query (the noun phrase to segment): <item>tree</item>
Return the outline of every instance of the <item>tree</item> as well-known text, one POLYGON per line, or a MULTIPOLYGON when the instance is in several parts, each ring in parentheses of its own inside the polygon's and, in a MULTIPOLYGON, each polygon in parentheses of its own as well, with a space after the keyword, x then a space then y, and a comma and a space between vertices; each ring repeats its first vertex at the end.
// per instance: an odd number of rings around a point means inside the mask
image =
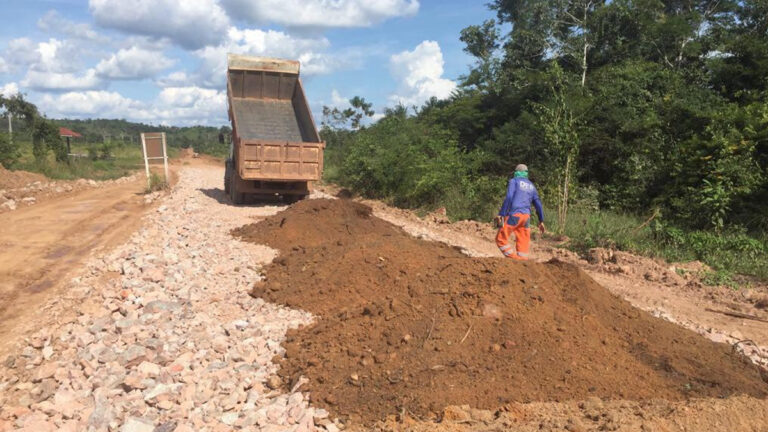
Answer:
POLYGON ((10 166, 17 161, 20 155, 18 145, 9 140, 8 135, 0 133, 0 165, 6 167, 10 166))
POLYGON ((605 6, 605 0, 495 0, 489 6, 496 11, 500 22, 512 24, 512 29, 505 44, 505 63, 515 70, 544 70, 548 60, 553 58, 568 61, 574 70, 579 70, 581 75, 581 86, 585 87, 589 61, 589 51, 595 44, 595 33, 592 18, 596 11, 605 6))
POLYGON ((53 123, 42 117, 38 117, 35 121, 32 134, 33 154, 38 163, 44 162, 47 156, 48 151, 53 150, 56 161, 61 162, 68 160, 67 150, 65 145, 59 134, 59 129, 53 123))
POLYGON ((566 94, 568 84, 561 69, 557 63, 553 63, 550 69, 551 82, 550 89, 552 98, 549 103, 533 103, 534 112, 538 115, 543 138, 555 158, 554 178, 556 178, 557 192, 556 200, 558 211, 558 232, 562 233, 566 225, 570 196, 574 178, 575 164, 579 151, 578 121, 568 102, 566 94))
MULTIPOLYGON (((14 117, 23 119, 29 129, 34 125, 35 120, 39 115, 36 107, 32 104, 26 101, 21 94, 17 94, 8 98, 0 94, 0 108, 4 108, 10 124, 14 117)), ((14 141, 14 137, 9 127, 8 136, 0 146, 0 162, 7 167, 17 161, 20 155, 18 142, 14 141)))
POLYGON ((348 100, 351 107, 341 110, 336 107, 323 106, 323 117, 322 126, 337 129, 343 129, 350 128, 353 130, 359 130, 362 126, 363 119, 372 117, 375 113, 372 109, 372 104, 367 102, 362 97, 356 96, 348 100))
POLYGON ((496 80, 500 63, 494 55, 500 46, 500 32, 494 20, 487 20, 481 25, 472 25, 465 28, 461 31, 460 40, 465 43, 464 51, 476 58, 476 65, 472 68, 467 76, 462 77, 462 86, 469 87, 475 87, 481 90, 490 89, 496 80))

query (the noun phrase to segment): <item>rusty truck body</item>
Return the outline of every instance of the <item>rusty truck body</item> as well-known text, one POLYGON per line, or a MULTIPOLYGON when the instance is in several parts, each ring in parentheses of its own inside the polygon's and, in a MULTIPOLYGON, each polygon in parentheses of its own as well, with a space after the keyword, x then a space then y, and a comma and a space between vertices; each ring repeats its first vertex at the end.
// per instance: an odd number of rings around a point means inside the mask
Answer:
POLYGON ((232 125, 232 137, 229 157, 226 163, 225 180, 225 190, 234 204, 243 203, 248 196, 263 198, 280 196, 289 202, 304 198, 311 192, 312 182, 320 180, 323 169, 323 152, 325 145, 318 133, 299 77, 300 64, 296 61, 228 54, 227 88, 229 117, 232 125))

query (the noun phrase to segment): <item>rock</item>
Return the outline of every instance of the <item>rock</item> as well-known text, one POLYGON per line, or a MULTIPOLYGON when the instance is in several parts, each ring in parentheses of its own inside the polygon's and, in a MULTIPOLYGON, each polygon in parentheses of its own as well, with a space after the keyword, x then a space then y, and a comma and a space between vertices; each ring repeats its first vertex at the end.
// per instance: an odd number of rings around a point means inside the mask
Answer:
POLYGON ((12 355, 8 355, 10 356, 7 356, 3 363, 3 365, 7 368, 12 369, 16 367, 16 356, 12 355))
POLYGON ((140 373, 146 376, 155 377, 159 375, 161 370, 160 366, 154 363, 143 361, 137 368, 140 373))
POLYGON ((72 419, 81 411, 86 407, 77 401, 76 396, 73 392, 65 390, 60 390, 53 396, 54 409, 62 415, 66 419, 72 419))
POLYGON ((144 306, 143 311, 145 313, 155 314, 156 313, 169 311, 172 312, 180 310, 182 306, 180 303, 167 301, 155 300, 151 301, 144 306))
POLYGON ((493 411, 478 409, 470 409, 470 415, 473 420, 487 424, 492 423, 495 419, 495 415, 493 411))
POLYGON ((161 424, 154 428, 153 432, 176 432, 178 431, 177 426, 177 422, 175 421, 171 421, 161 424))
POLYGON ((127 368, 134 366, 140 363, 146 359, 147 354, 147 350, 143 346, 137 345, 130 345, 126 350, 119 354, 119 358, 122 365, 127 368))
POLYGON ((570 432, 586 432, 586 429, 578 418, 574 417, 569 417, 567 425, 566 423, 565 429, 570 432))
POLYGON ((107 430, 114 417, 114 413, 112 409, 112 405, 105 395, 106 390, 99 388, 94 394, 94 399, 95 405, 88 419, 88 424, 89 430, 107 430))
POLYGON ((159 396, 171 393, 175 393, 183 384, 161 384, 156 385, 155 387, 148 391, 144 395, 144 400, 149 401, 159 397, 159 396))
POLYGON ((495 319, 502 319, 503 314, 500 308, 496 305, 489 303, 483 305, 482 311, 482 315, 485 317, 495 319))
POLYGON ((238 414, 234 412, 229 412, 222 415, 220 421, 221 419, 221 422, 229 426, 231 426, 236 422, 238 418, 238 414))
POLYGON ((52 357, 54 352, 53 347, 49 345, 50 346, 47 346, 42 349, 42 353, 44 360, 48 360, 52 357))
POLYGON ((127 374, 122 383, 124 387, 126 387, 129 391, 135 389, 143 390, 147 388, 147 381, 145 377, 138 373, 127 374))
POLYGON ((148 420, 143 419, 134 417, 129 417, 125 422, 121 428, 119 432, 153 432, 155 428, 153 424, 148 420))
POLYGON ((37 369, 33 382, 40 382, 45 379, 53 377, 57 370, 58 370, 59 366, 57 362, 46 362, 37 369))
POLYGON ((275 390, 281 387, 282 383, 282 381, 280 377, 275 375, 271 375, 267 380, 266 384, 269 389, 275 390))
POLYGON ((6 201, 2 204, 0 205, 0 209, 4 209, 10 211, 16 210, 17 209, 17 205, 15 201, 11 199, 6 201))
POLYGON ((443 411, 443 420, 455 422, 465 422, 471 420, 471 416, 469 412, 469 406, 464 405, 462 406, 450 406, 446 407, 443 411))
POLYGON ((165 280, 165 276, 163 270, 155 267, 147 270, 143 272, 142 278, 147 281, 156 282, 156 283, 161 282, 165 280))
POLYGON ((249 325, 248 321, 242 320, 235 320, 237 321, 233 321, 232 324, 235 328, 239 330, 243 330, 249 326, 249 325))
POLYGON ((126 333, 130 331, 132 327, 133 327, 140 323, 136 320, 128 319, 121 319, 116 321, 114 325, 117 331, 121 333, 126 333))
POLYGON ((34 420, 24 424, 24 426, 18 429, 14 429, 18 432, 52 432, 58 429, 55 424, 47 420, 34 420))

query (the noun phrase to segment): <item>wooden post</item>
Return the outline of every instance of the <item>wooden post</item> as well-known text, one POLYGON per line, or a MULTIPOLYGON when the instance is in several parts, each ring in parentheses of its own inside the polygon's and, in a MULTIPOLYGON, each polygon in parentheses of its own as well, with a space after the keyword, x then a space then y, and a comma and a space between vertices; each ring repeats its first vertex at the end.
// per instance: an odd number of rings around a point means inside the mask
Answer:
POLYGON ((166 143, 166 135, 163 131, 162 136, 163 155, 164 163, 164 168, 165 180, 167 184, 170 184, 169 175, 168 160, 167 156, 166 143))
POLYGON ((146 144, 145 140, 144 133, 141 133, 141 140, 143 152, 146 173, 148 185, 148 189, 152 188, 151 187, 151 185, 149 163, 147 156, 146 144))

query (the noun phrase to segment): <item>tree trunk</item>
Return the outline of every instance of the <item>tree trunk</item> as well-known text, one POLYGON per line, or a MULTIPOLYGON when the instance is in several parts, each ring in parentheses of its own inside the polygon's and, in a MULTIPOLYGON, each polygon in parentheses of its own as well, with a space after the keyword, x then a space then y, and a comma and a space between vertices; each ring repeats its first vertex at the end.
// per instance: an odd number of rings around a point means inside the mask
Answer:
POLYGON ((582 72, 581 87, 583 88, 585 84, 587 72, 588 67, 587 60, 589 45, 587 38, 587 24, 588 10, 591 5, 591 1, 586 4, 584 8, 582 24, 583 40, 582 72))
POLYGON ((568 204, 569 198, 570 168, 572 161, 572 155, 569 153, 566 158, 566 162, 560 186, 560 193, 558 209, 558 234, 563 234, 565 231, 565 226, 567 222, 568 204))
POLYGON ((583 88, 585 85, 586 77, 588 68, 587 61, 587 57, 589 45, 587 42, 586 37, 585 35, 584 42, 583 52, 582 65, 582 70, 581 87, 583 88))

